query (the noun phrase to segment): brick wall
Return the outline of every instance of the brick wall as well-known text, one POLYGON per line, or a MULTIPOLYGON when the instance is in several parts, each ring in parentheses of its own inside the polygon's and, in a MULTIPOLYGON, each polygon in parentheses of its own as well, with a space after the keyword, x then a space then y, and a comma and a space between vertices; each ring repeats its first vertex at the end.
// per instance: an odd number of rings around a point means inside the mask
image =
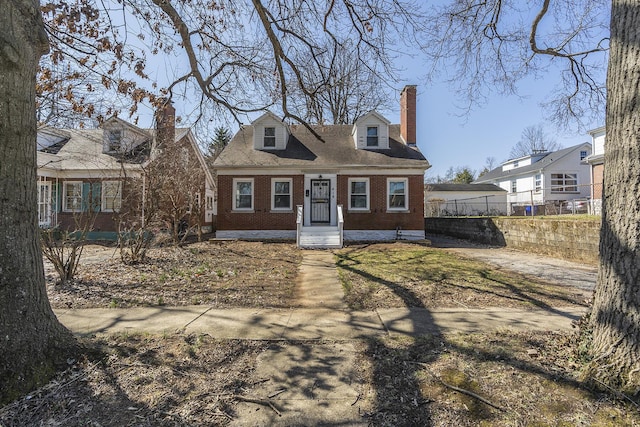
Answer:
POLYGON ((292 178, 293 192, 292 210, 284 212, 271 212, 271 181, 277 176, 253 176, 254 180, 254 209, 250 212, 233 212, 234 195, 233 184, 233 178, 247 178, 246 176, 240 177, 218 175, 218 204, 217 229, 224 230, 296 230, 296 217, 295 206, 303 204, 304 175, 278 175, 277 178, 292 178))
POLYGON ((425 219, 425 231, 429 234, 441 234, 490 245, 505 246, 521 250, 595 265, 598 261, 600 221, 596 220, 529 219, 525 218, 463 218, 431 217, 425 219))
MULTIPOLYGON (((251 178, 246 176, 239 177, 218 175, 218 205, 217 230, 296 230, 296 218, 295 205, 304 205, 304 175, 278 175, 277 178, 291 178, 293 182, 293 210, 289 212, 272 212, 271 207, 271 180, 276 176, 253 176, 254 182, 254 210, 249 212, 233 212, 234 195, 233 178, 251 178)), ((346 230, 394 230, 398 227, 404 230, 422 230, 424 226, 423 176, 408 176, 409 200, 412 206, 409 212, 387 212, 386 206, 387 176, 370 176, 370 213, 348 212, 348 180, 350 176, 338 175, 336 192, 337 204, 342 204, 346 230)))
POLYGON ((349 230, 394 230, 399 227, 404 230, 422 230, 424 218, 423 191, 423 176, 408 176, 409 198, 410 208, 409 212, 387 212, 387 176, 369 176, 370 194, 370 213, 362 213, 348 210, 349 202, 349 193, 348 182, 349 178, 362 177, 361 175, 355 176, 339 175, 338 180, 337 196, 338 204, 343 204, 344 220, 344 229, 349 230))

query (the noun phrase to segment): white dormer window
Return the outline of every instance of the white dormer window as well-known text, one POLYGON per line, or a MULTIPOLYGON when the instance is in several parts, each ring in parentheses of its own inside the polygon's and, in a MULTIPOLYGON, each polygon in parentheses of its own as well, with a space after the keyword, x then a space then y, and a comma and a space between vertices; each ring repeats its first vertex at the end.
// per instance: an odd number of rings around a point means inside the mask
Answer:
POLYGON ((389 148, 389 128, 390 122, 377 112, 373 111, 361 117, 355 122, 352 131, 352 135, 354 139, 356 149, 384 150, 389 148))
POLYGON ((263 147, 266 148, 275 148, 276 146, 276 131, 275 127, 265 127, 264 130, 263 147))
POLYGON ((109 151, 116 151, 120 150, 122 143, 123 130, 119 129, 112 129, 108 131, 108 137, 109 151))
POLYGON ((378 147, 379 145, 378 131, 378 127, 376 126, 367 126, 366 142, 366 146, 369 147, 378 147))

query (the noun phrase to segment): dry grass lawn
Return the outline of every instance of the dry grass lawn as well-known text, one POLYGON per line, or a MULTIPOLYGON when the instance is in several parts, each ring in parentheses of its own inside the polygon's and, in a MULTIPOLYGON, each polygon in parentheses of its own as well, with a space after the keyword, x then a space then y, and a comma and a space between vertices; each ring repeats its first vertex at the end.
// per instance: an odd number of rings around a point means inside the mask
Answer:
MULTIPOLYGON (((640 426, 638 405, 614 394, 597 392, 578 379, 582 362, 576 333, 544 333, 504 331, 467 335, 442 335, 400 339, 389 337, 362 339, 356 343, 359 350, 357 368, 366 385, 362 398, 370 410, 362 414, 363 423, 378 426, 640 426)), ((271 345, 266 341, 214 339, 208 335, 174 335, 121 334, 89 338, 86 353, 69 362, 69 369, 44 387, 0 409, 0 426, 224 426, 236 419, 236 403, 244 396, 255 396, 266 379, 255 374, 256 358, 271 345)), ((48 289, 51 300, 57 307, 129 307, 139 305, 208 304, 217 307, 286 307, 295 305, 295 278, 302 254, 292 244, 248 242, 226 242, 221 244, 201 243, 181 248, 162 248, 151 250, 149 263, 124 267, 114 255, 113 248, 90 247, 76 281, 63 287, 49 276, 48 289)), ((335 252, 349 306, 359 309, 405 306, 424 307, 544 307, 582 303, 572 290, 469 260, 442 249, 404 243, 354 246, 335 252)), ((296 346, 297 342, 278 342, 278 346, 296 346)), ((342 344, 335 342, 337 353, 342 344)))

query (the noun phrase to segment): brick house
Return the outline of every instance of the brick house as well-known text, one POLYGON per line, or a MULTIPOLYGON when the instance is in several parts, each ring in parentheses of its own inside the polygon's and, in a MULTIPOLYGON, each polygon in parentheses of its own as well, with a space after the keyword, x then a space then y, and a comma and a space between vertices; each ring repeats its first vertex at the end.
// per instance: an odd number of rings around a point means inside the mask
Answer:
POLYGON ((309 129, 302 125, 288 125, 269 111, 250 124, 241 128, 213 164, 217 177, 217 238, 296 239, 301 247, 341 247, 343 240, 369 240, 424 239, 424 172, 431 166, 416 146, 416 86, 406 86, 401 95, 401 124, 395 125, 374 110, 360 118, 352 125, 314 125, 309 129))
POLYGON ((131 208, 128 204, 152 203, 149 199, 133 200, 131 196, 133 190, 132 181, 138 179, 149 181, 149 177, 145 176, 159 153, 160 141, 172 141, 176 150, 183 154, 184 169, 203 177, 194 192, 197 196, 198 204, 202 205, 200 222, 204 231, 211 230, 214 217, 214 180, 206 165, 194 135, 189 128, 175 128, 175 110, 169 105, 156 115, 157 129, 142 129, 115 117, 108 120, 98 129, 57 129, 46 127, 38 129, 37 138, 38 214, 40 227, 58 227, 65 229, 74 229, 79 221, 90 217, 92 225, 89 238, 100 239, 114 239, 117 231, 119 214, 131 208))

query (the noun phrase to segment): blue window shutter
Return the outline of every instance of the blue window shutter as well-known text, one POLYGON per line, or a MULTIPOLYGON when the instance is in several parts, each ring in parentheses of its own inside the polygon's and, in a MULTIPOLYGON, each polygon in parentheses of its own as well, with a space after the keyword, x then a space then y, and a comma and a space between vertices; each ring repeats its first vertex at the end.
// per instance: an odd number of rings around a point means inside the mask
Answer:
POLYGON ((82 211, 84 212, 89 210, 90 203, 89 198, 91 191, 91 184, 85 181, 82 185, 82 211))
POLYGON ((99 212, 101 205, 101 183, 92 183, 84 182, 83 185, 82 195, 83 199, 83 206, 82 210, 85 212, 90 210, 90 209, 94 212, 99 212))

